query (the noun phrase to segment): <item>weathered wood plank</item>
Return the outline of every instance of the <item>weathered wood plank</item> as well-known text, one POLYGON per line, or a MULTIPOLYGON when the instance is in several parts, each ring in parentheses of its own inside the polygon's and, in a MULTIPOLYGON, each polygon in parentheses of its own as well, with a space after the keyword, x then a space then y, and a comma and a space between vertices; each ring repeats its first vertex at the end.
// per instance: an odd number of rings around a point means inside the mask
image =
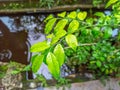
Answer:
POLYGON ((50 8, 32 8, 18 9, 13 9, 15 10, 10 9, 0 10, 0 14, 5 14, 18 13, 51 13, 65 11, 69 11, 79 9, 91 9, 89 8, 94 9, 92 8, 100 9, 104 9, 105 6, 103 4, 98 7, 94 7, 93 5, 85 5, 77 4, 75 5, 69 5, 59 6, 53 7, 49 9, 50 8))

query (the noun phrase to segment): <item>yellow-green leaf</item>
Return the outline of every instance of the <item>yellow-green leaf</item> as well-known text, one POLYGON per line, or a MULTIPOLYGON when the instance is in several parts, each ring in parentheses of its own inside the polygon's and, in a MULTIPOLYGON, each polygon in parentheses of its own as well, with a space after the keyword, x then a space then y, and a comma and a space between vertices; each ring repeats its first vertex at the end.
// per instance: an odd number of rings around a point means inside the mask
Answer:
POLYGON ((72 19, 76 18, 77 14, 77 12, 75 11, 71 12, 69 12, 71 13, 67 15, 68 18, 72 18, 72 19))
POLYGON ((55 17, 51 14, 48 16, 47 17, 44 21, 45 23, 48 19, 49 20, 53 18, 55 17))
POLYGON ((77 46, 78 46, 78 42, 76 36, 71 34, 68 34, 65 38, 66 41, 69 46, 70 47, 74 50, 76 50, 77 46))
POLYGON ((34 45, 31 46, 30 51, 33 52, 40 52, 45 50, 51 46, 46 42, 48 41, 42 41, 44 42, 39 42, 34 44, 34 45))
POLYGON ((68 29, 68 33, 74 33, 77 29, 78 31, 79 26, 79 22, 76 20, 71 20, 73 21, 69 24, 68 29))
POLYGON ((54 49, 54 54, 56 57, 59 63, 60 68, 63 64, 65 59, 65 57, 64 50, 61 44, 57 44, 55 48, 54 49))
POLYGON ((54 19, 50 19, 46 25, 45 28, 45 34, 49 34, 53 27, 56 21, 56 18, 52 18, 54 19))
POLYGON ((56 15, 60 17, 65 17, 66 13, 67 12, 63 12, 56 15))
POLYGON ((35 73, 38 71, 43 61, 44 57, 44 55, 36 55, 32 61, 32 71, 35 73))
POLYGON ((46 38, 53 38, 54 34, 53 33, 48 35, 47 34, 46 38))
POLYGON ((105 7, 106 8, 107 8, 111 5, 117 2, 119 0, 109 0, 105 7))
POLYGON ((54 54, 50 52, 49 52, 46 58, 46 62, 49 70, 52 75, 55 79, 58 79, 60 76, 60 70, 59 63, 56 58, 54 54))
POLYGON ((59 30, 59 31, 55 33, 55 37, 61 38, 61 37, 65 36, 67 32, 64 30, 59 30))
POLYGON ((57 37, 54 36, 51 41, 51 45, 52 45, 59 41, 59 39, 61 38, 57 37))
POLYGON ((60 30, 56 32, 54 37, 52 38, 51 43, 52 44, 54 44, 59 41, 59 39, 66 35, 67 32, 64 30, 60 30))
POLYGON ((83 11, 85 12, 79 12, 77 16, 79 18, 77 19, 84 20, 87 16, 87 12, 83 11))
POLYGON ((55 33, 60 30, 63 30, 66 25, 68 21, 67 19, 62 19, 59 21, 58 22, 55 27, 54 30, 55 33))

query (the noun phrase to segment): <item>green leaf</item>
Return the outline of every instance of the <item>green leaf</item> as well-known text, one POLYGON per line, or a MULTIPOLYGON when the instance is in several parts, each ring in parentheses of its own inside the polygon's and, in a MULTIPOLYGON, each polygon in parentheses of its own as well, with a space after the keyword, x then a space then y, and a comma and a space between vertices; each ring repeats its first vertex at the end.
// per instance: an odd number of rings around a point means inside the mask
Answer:
POLYGON ((60 38, 66 35, 67 32, 64 30, 59 30, 59 31, 55 33, 55 37, 59 37, 60 38))
POLYGON ((66 13, 67 12, 63 12, 56 15, 60 17, 65 17, 66 13))
POLYGON ((48 16, 47 17, 44 21, 45 22, 55 17, 51 14, 48 16))
POLYGON ((65 57, 64 50, 61 44, 57 44, 55 48, 54 49, 54 54, 56 57, 59 63, 60 68, 63 64, 65 59, 65 57))
POLYGON ((49 34, 53 27, 57 19, 55 18, 51 19, 50 19, 46 25, 45 28, 45 34, 49 34))
POLYGON ((105 7, 106 8, 107 8, 111 5, 117 2, 119 0, 109 0, 105 7))
POLYGON ((29 62, 33 63, 33 61, 38 54, 36 54, 31 57, 31 61, 29 62))
POLYGON ((104 27, 104 38, 106 38, 106 39, 112 36, 112 28, 110 27, 104 27))
POLYGON ((74 33, 77 29, 78 31, 79 26, 79 22, 76 20, 71 20, 73 21, 69 24, 68 29, 68 33, 74 33))
POLYGON ((61 78, 60 77, 60 70, 59 63, 56 58, 54 54, 50 52, 49 52, 46 58, 46 62, 48 66, 48 68, 50 72, 53 76, 55 79, 61 78))
POLYGON ((28 65, 24 67, 22 71, 29 71, 31 69, 31 65, 28 65))
POLYGON ((74 50, 76 51, 77 45, 78 47, 78 42, 76 36, 71 34, 68 34, 65 38, 66 41, 69 46, 70 47, 74 50))
POLYGON ((89 29, 83 29, 85 28, 81 29, 81 35, 86 36, 86 35, 90 35, 91 34, 91 30, 89 29))
POLYGON ((55 33, 60 30, 63 30, 66 25, 68 22, 68 20, 66 19, 61 19, 56 25, 54 29, 54 31, 55 33))
POLYGON ((44 55, 39 55, 35 56, 33 61, 32 62, 32 71, 35 73, 38 71, 43 61, 44 57, 44 55))
POLYGON ((93 25, 93 18, 87 18, 86 20, 87 24, 92 25, 93 25))
POLYGON ((97 12, 93 15, 100 17, 105 17, 105 14, 102 12, 97 12))
POLYGON ((47 36, 45 37, 48 38, 53 38, 54 34, 52 34, 54 33, 50 34, 47 36))
POLYGON ((77 16, 79 18, 77 19, 84 20, 87 16, 87 12, 79 12, 77 16))
POLYGON ((100 34, 100 27, 95 27, 92 29, 92 33, 94 37, 98 37, 100 34))
POLYGON ((97 67, 101 67, 102 65, 103 64, 99 61, 96 62, 97 67))
POLYGON ((21 72, 18 70, 14 70, 9 73, 16 75, 14 74, 17 74, 21 72))
POLYGON ((48 41, 42 41, 44 42, 39 42, 34 44, 34 45, 31 46, 30 51, 33 52, 40 52, 45 50, 51 46, 46 42, 48 41))
POLYGON ((52 38, 51 43, 52 44, 54 44, 59 41, 59 39, 66 35, 67 32, 64 30, 58 30, 60 31, 56 32, 54 37, 52 38))
POLYGON ((51 41, 51 45, 52 45, 59 41, 59 39, 61 38, 57 37, 54 36, 51 41))
POLYGON ((71 12, 69 12, 71 13, 67 15, 68 18, 72 18, 72 19, 76 18, 77 14, 77 12, 75 11, 71 12))

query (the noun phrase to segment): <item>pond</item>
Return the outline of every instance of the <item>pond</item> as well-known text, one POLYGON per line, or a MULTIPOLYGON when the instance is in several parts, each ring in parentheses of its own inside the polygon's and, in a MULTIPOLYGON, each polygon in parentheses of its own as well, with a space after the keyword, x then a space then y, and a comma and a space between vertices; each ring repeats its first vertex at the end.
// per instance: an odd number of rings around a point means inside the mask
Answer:
MULTIPOLYGON (((32 55, 30 52, 30 46, 35 43, 41 41, 42 41, 46 38, 45 37, 43 29, 44 26, 43 21, 47 14, 29 14, 24 15, 26 14, 19 15, 15 14, 16 15, 4 15, 6 16, 1 15, 0 18, 0 61, 5 62, 15 61, 24 64, 29 64, 30 59, 32 55)), ((44 64, 39 72, 44 74, 47 77, 45 78, 49 78, 49 73, 45 71, 47 70, 45 69, 47 68, 44 64)))

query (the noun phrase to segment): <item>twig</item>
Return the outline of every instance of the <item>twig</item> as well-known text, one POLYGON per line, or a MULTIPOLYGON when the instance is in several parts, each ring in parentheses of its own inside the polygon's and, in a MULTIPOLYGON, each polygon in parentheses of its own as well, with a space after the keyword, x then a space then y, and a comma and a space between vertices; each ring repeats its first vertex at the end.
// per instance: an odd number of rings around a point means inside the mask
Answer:
MULTIPOLYGON (((96 43, 86 43, 84 44, 79 44, 78 47, 83 46, 87 46, 96 45, 96 43)), ((65 49, 71 48, 69 47, 65 47, 65 49)))
POLYGON ((87 46, 96 45, 96 43, 87 43, 78 45, 79 46, 87 46))

